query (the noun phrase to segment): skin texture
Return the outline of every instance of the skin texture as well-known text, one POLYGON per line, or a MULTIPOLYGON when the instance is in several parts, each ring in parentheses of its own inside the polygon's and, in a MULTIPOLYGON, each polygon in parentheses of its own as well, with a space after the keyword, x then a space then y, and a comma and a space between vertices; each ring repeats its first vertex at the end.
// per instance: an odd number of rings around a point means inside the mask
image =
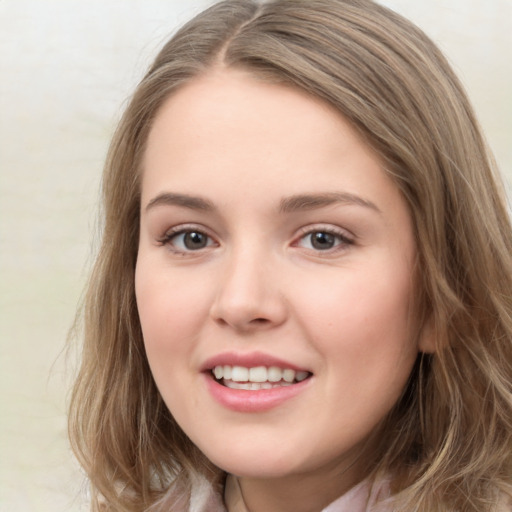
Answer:
POLYGON ((365 476, 362 446, 371 447, 371 433, 400 397, 419 350, 428 349, 427 342, 412 335, 413 266, 416 254, 411 220, 405 201, 384 171, 378 158, 344 119, 325 104, 287 86, 264 83, 242 71, 216 69, 184 86, 164 103, 151 130, 143 163, 140 243, 136 272, 136 295, 148 359, 159 390, 176 420, 197 446, 220 468, 239 476, 244 498, 251 511, 320 510, 365 476), (299 392, 275 407, 259 412, 241 412, 225 407, 213 398, 206 384, 205 361, 220 354, 246 355, 258 353, 276 357, 312 373, 299 392), (311 233, 333 233, 332 246, 314 246, 311 233), (204 233, 201 244, 191 246, 183 231, 204 233), (312 202, 290 196, 321 195, 312 202))

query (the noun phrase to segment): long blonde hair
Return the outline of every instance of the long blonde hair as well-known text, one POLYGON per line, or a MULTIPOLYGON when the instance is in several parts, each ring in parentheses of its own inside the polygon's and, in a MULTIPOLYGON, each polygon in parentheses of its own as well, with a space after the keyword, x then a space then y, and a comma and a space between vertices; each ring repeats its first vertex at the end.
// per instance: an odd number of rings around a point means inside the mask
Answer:
POLYGON ((73 448, 89 477, 93 491, 93 510, 137 511, 178 509, 178 499, 187 501, 193 481, 201 476, 220 486, 222 472, 210 464, 175 423, 155 387, 145 354, 134 293, 134 272, 137 256, 140 198, 140 163, 151 124, 162 103, 178 88, 218 64, 246 69, 263 79, 300 88, 332 105, 352 124, 378 154, 409 205, 415 229, 418 252, 418 322, 428 326, 437 346, 434 354, 420 356, 402 398, 385 421, 381 453, 373 474, 390 476, 395 510, 419 511, 492 511, 501 495, 512 493, 512 233, 502 189, 465 92, 440 51, 419 29, 395 13, 368 0, 229 0, 216 4, 187 24, 167 43, 136 90, 113 139, 104 173, 102 243, 80 317, 84 341, 81 368, 74 387, 70 411, 70 432, 73 448))

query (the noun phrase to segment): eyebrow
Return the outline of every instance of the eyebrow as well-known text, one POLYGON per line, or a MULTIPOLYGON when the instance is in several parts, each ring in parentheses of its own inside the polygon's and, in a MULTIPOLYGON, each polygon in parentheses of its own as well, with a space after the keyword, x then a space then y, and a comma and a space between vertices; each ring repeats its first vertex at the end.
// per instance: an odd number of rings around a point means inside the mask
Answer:
POLYGON ((335 204, 343 204, 360 206, 371 209, 380 214, 383 212, 372 202, 359 196, 350 193, 340 192, 333 192, 331 193, 311 194, 299 195, 295 195, 281 200, 279 210, 283 213, 290 213, 298 211, 311 210, 317 209, 335 204))
POLYGON ((197 196, 191 196, 186 194, 172 193, 167 192, 158 195, 149 202, 146 207, 146 211, 147 211, 157 206, 169 205, 167 206, 179 206, 194 210, 211 211, 215 210, 215 207, 212 202, 204 198, 197 196))
MULTIPOLYGON (((350 193, 342 192, 334 192, 330 193, 310 194, 294 195, 280 200, 279 212, 284 213, 290 213, 317 209, 336 204, 343 204, 360 206, 371 209, 380 214, 381 210, 372 202, 359 196, 350 193)), ((158 195, 149 202, 145 209, 147 211, 158 206, 178 206, 194 210, 199 210, 208 212, 212 212, 217 209, 210 200, 199 196, 193 196, 186 194, 165 192, 158 195)))

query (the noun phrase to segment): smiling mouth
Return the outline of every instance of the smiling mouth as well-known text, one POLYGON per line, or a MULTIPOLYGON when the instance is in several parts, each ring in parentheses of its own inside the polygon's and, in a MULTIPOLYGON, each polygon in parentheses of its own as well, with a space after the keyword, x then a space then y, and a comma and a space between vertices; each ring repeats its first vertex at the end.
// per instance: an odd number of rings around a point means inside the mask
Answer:
POLYGON ((296 384, 310 378, 312 374, 307 371, 297 371, 292 369, 273 366, 268 367, 264 366, 251 367, 224 365, 217 365, 211 371, 212 375, 218 383, 231 389, 249 390, 253 391, 260 390, 265 390, 289 386, 296 384))

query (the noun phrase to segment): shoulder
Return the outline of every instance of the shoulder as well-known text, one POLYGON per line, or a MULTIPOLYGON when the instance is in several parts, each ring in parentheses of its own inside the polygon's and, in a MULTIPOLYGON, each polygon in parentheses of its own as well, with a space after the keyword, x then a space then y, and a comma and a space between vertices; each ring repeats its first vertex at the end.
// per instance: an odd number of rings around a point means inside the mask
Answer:
POLYGON ((199 477, 192 483, 192 487, 188 512, 226 512, 226 510, 222 497, 213 487, 209 481, 203 477, 199 477))

